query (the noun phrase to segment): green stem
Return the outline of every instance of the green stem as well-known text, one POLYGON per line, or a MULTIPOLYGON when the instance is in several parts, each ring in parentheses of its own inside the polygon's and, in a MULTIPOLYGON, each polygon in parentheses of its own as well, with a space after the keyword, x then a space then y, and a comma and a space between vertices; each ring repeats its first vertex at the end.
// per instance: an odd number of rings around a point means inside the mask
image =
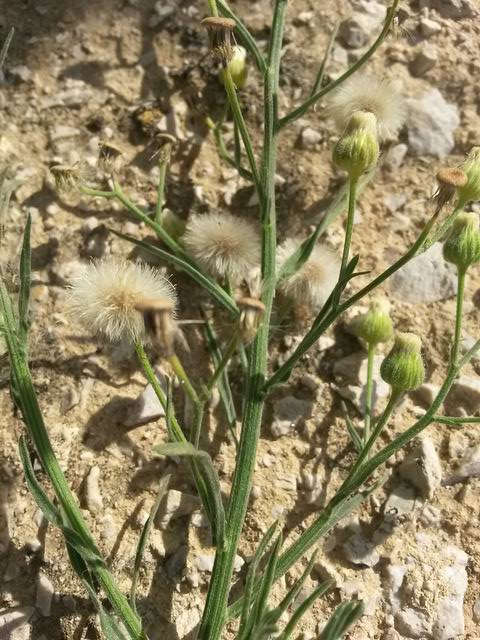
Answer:
POLYGON ((199 397, 190 380, 184 368, 177 355, 175 354, 170 356, 168 360, 175 374, 180 381, 185 392, 188 397, 194 405, 200 402, 199 397))
POLYGON ((223 373, 230 360, 233 356, 236 350, 239 339, 238 333, 235 332, 228 344, 224 352, 220 361, 206 387, 208 392, 211 393, 215 385, 220 377, 223 373))
POLYGON ((469 416, 467 417, 455 417, 435 415, 433 418, 433 422, 438 422, 436 423, 451 425, 476 424, 480 424, 480 417, 469 416))
POLYGON ((157 190, 157 197, 155 211, 155 220, 158 225, 161 225, 161 216, 164 204, 165 196, 165 188, 167 169, 168 164, 167 161, 159 163, 159 178, 157 190))
POLYGON ((115 191, 109 191, 99 190, 82 185, 80 185, 79 190, 82 194, 94 197, 100 197, 106 199, 110 199, 116 197, 115 191))
POLYGON ((350 251, 351 242, 353 234, 353 230, 355 214, 356 196, 356 192, 358 179, 350 176, 349 181, 348 208, 346 229, 341 265, 339 280, 340 280, 344 277, 347 264, 348 264, 350 251))
POLYGON ((466 270, 458 269, 457 278, 457 288, 456 311, 456 318, 453 344, 451 357, 453 365, 458 363, 461 342, 462 324, 462 318, 464 298, 465 290, 466 270))
POLYGON ((225 548, 217 550, 205 608, 198 636, 199 640, 219 640, 225 622, 234 562, 247 509, 255 465, 264 401, 262 390, 267 369, 269 328, 275 288, 276 234, 275 177, 277 144, 278 88, 280 57, 287 0, 277 0, 274 15, 267 68, 264 81, 265 107, 264 139, 261 176, 262 184, 259 191, 262 213, 262 276, 264 284, 262 300, 265 306, 265 313, 250 352, 244 413, 235 469, 227 512, 225 548))
POLYGON ((216 17, 217 15, 218 17, 218 12, 216 0, 208 0, 209 9, 212 16, 216 17))
POLYGON ((369 343, 367 353, 367 376, 365 396, 365 407, 364 428, 363 441, 365 446, 370 436, 370 427, 372 418, 372 414, 373 406, 372 408, 373 388, 373 368, 375 353, 375 344, 369 343))
POLYGON ((223 67, 223 78, 226 91, 232 114, 243 142, 246 154, 248 159, 253 180, 261 200, 262 198, 262 186, 261 184, 251 138, 249 133, 242 113, 235 86, 228 66, 223 67))

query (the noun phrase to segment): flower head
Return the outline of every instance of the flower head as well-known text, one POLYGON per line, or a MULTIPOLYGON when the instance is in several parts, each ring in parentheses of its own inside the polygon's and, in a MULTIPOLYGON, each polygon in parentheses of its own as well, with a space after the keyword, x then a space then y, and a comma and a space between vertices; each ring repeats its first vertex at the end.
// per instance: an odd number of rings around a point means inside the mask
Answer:
POLYGON ((480 200, 480 147, 477 146, 472 148, 464 162, 459 166, 467 176, 467 180, 465 185, 458 189, 458 194, 461 201, 465 203, 472 201, 476 201, 480 200))
POLYGON ((78 189, 78 186, 80 182, 80 173, 78 165, 71 166, 58 164, 50 167, 50 171, 53 176, 57 190, 61 193, 70 193, 78 189))
POLYGON ((392 349, 382 362, 380 370, 382 379, 393 388, 396 392, 403 392, 417 388, 423 384, 425 377, 425 370, 421 354, 422 343, 419 337, 412 333, 402 333, 400 332, 395 335, 395 341, 392 349))
POLYGON ((406 116, 406 109, 403 101, 390 82, 386 80, 381 80, 374 76, 370 75, 355 74, 339 87, 332 95, 329 110, 339 129, 343 131, 347 126, 353 114, 358 111, 372 112, 376 116, 379 140, 395 137, 402 126, 406 116))
POLYGON ((206 28, 208 33, 212 54, 215 60, 225 65, 230 61, 233 55, 233 46, 236 42, 233 34, 236 24, 234 20, 222 17, 212 16, 202 20, 201 24, 206 28))
POLYGON ((369 310, 364 314, 359 315, 354 319, 352 324, 354 332, 369 345, 375 345, 390 340, 393 335, 393 324, 389 313, 390 309, 390 305, 387 299, 383 298, 373 298, 370 303, 369 310))
POLYGON ((465 186, 468 180, 467 176, 462 169, 451 167, 444 167, 437 172, 436 176, 438 184, 438 188, 433 197, 433 199, 436 203, 436 211, 439 212, 454 196, 457 191, 465 186))
POLYGON ((223 280, 227 279, 235 283, 245 278, 248 274, 260 261, 260 240, 255 227, 243 219, 226 213, 213 214, 193 215, 187 224, 183 240, 188 253, 209 273, 223 280))
POLYGON ((443 246, 443 250, 444 258, 449 262, 455 264, 460 272, 464 272, 472 265, 480 260, 480 241, 479 220, 478 215, 474 212, 462 212, 454 221, 449 235, 443 246))
MULTIPOLYGON (((337 257, 332 251, 325 247, 317 245, 313 250, 308 260, 293 274, 280 281, 280 288, 284 295, 294 303, 318 311, 326 301, 336 284, 339 276, 340 264, 337 257)), ((279 268, 298 248, 302 241, 288 239, 278 248, 277 259, 279 268)))
POLYGON ((352 115, 344 133, 337 143, 334 149, 333 156, 334 162, 341 168, 348 172, 351 178, 358 179, 361 175, 375 166, 378 160, 379 154, 379 147, 377 133, 376 118, 373 113, 364 111, 358 111, 352 115))
POLYGON ((257 333, 261 321, 265 312, 265 306, 259 299, 250 297, 244 297, 237 300, 240 311, 239 326, 242 339, 247 344, 253 341, 257 333))
POLYGON ((145 338, 146 331, 142 306, 145 302, 163 304, 174 312, 177 301, 175 289, 168 279, 148 265, 118 260, 114 258, 106 258, 84 266, 72 280, 70 288, 70 305, 72 313, 89 331, 115 342, 125 339, 136 340, 145 338))
MULTIPOLYGON (((238 90, 242 89, 246 83, 248 75, 248 69, 246 61, 247 55, 246 49, 239 45, 233 46, 233 54, 227 66, 231 74, 233 82, 238 90)), ((220 70, 220 77, 223 81, 224 70, 220 70)))

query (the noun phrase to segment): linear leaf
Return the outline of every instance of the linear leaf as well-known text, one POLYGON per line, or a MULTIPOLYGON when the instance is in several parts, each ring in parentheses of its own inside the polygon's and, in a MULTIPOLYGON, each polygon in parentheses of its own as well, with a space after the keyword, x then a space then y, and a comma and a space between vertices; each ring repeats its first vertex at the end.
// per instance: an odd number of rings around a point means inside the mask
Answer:
POLYGON ((125 240, 142 248, 166 261, 187 274, 198 283, 197 284, 207 291, 224 307, 231 313, 237 316, 239 312, 237 307, 233 299, 220 285, 197 269, 194 265, 172 254, 149 243, 111 229, 112 233, 125 240))
POLYGON ((31 282, 31 245, 30 241, 31 231, 31 217, 28 213, 25 227, 20 262, 20 286, 18 306, 19 314, 18 327, 19 325, 19 339, 22 346, 25 350, 27 347, 27 337, 29 325, 28 316, 31 282))
POLYGON ((311 594, 296 608, 280 637, 279 640, 289 640, 298 623, 303 616, 313 605, 316 600, 327 592, 331 585, 331 581, 326 581, 313 590, 311 594))
POLYGON ((211 459, 207 452, 197 449, 191 443, 185 442, 183 443, 177 442, 154 446, 154 452, 167 457, 170 456, 189 457, 198 462, 200 472, 205 483, 208 512, 212 529, 212 533, 218 547, 223 548, 225 541, 225 513, 221 495, 221 490, 218 475, 214 467, 211 459))
POLYGON ((4 42, 0 51, 0 70, 1 70, 5 62, 6 57, 15 32, 15 28, 11 27, 4 42))
POLYGON ((267 611, 268 600, 274 580, 280 552, 283 542, 283 536, 280 534, 273 545, 265 570, 261 579, 259 588, 252 614, 253 621, 255 630, 261 630, 263 625, 265 615, 267 611))
POLYGON ((125 633, 115 619, 106 611, 92 586, 87 582, 84 581, 84 585, 96 607, 99 615, 101 628, 106 640, 129 640, 134 637, 125 633))
POLYGON ((143 527, 137 546, 134 564, 130 594, 130 600, 133 610, 137 613, 136 604, 136 591, 139 573, 145 548, 157 513, 160 506, 166 493, 170 479, 169 475, 163 477, 160 481, 156 499, 152 507, 148 518, 143 527))
POLYGON ((359 602, 349 602, 339 605, 329 620, 326 626, 320 636, 320 640, 340 640, 349 628, 363 613, 363 604, 359 602))
POLYGON ((357 452, 361 451, 363 447, 362 441, 355 426, 353 424, 348 413, 348 410, 344 401, 342 401, 341 404, 342 409, 347 427, 348 432, 354 445, 357 452))

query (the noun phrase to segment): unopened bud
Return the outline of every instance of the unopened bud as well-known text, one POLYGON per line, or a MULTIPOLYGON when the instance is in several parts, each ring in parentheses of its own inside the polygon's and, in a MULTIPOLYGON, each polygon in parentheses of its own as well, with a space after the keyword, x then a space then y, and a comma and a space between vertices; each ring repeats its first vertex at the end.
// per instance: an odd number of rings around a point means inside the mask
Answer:
POLYGON ((244 297, 237 301, 240 311, 239 325, 242 339, 246 344, 252 342, 256 335, 261 321, 265 312, 265 306, 258 298, 244 297))
POLYGON ((161 213, 160 218, 161 225, 168 234, 175 240, 179 240, 184 233, 186 228, 186 221, 181 218, 170 209, 164 208, 161 213))
POLYGON ((201 23, 207 30, 209 38, 212 54, 215 60, 226 66, 233 57, 235 41, 233 34, 236 24, 232 19, 215 16, 206 18, 201 23))
POLYGON ((444 259, 456 265, 459 271, 464 272, 473 264, 480 261, 480 242, 479 219, 477 213, 472 212, 460 214, 454 221, 449 235, 443 246, 444 259))
POLYGON ((382 362, 380 370, 382 379, 390 385, 394 391, 401 392, 417 388, 423 384, 425 376, 425 371, 421 353, 421 340, 417 335, 410 333, 397 333, 395 336, 395 341, 392 349, 382 362))
POLYGON ((173 148, 177 143, 177 138, 170 134, 163 132, 161 132, 155 135, 155 141, 156 147, 155 151, 151 157, 151 159, 156 158, 159 164, 160 165, 168 163, 170 160, 173 148))
POLYGON ((99 144, 99 156, 100 168, 105 172, 110 174, 110 173, 119 171, 122 165, 124 152, 118 147, 110 142, 100 141, 99 144))
POLYGON ((374 114, 366 111, 357 111, 352 115, 344 133, 336 145, 334 150, 333 157, 335 164, 349 173, 350 177, 356 179, 365 172, 374 167, 378 161, 379 153, 379 146, 377 132, 377 122, 374 114))
POLYGON ((390 306, 388 301, 383 298, 376 298, 371 301, 368 312, 357 317, 353 321, 353 329, 356 335, 363 339, 368 345, 375 345, 390 340, 393 335, 393 325, 389 312, 390 306))
POLYGON ((177 332, 177 328, 174 317, 174 305, 170 300, 144 300, 136 304, 136 309, 141 312, 143 316, 146 334, 153 345, 163 357, 170 357, 174 352, 174 343, 177 332))
MULTIPOLYGON (((238 45, 233 47, 233 55, 228 63, 227 67, 230 72, 233 81, 237 89, 242 89, 246 83, 248 75, 248 69, 246 61, 247 53, 244 47, 238 45)), ((221 69, 220 76, 222 80, 225 72, 221 69)))
POLYGON ((467 176, 467 183, 458 190, 459 197, 462 202, 466 203, 470 201, 476 201, 480 200, 480 147, 473 147, 463 164, 460 167, 467 176))

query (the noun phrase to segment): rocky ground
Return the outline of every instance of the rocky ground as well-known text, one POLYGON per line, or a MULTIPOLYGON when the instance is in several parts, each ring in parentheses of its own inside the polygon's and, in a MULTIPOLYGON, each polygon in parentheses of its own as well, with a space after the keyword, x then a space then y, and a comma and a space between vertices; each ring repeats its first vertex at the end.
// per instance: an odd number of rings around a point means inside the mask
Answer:
MULTIPOLYGON (((173 474, 167 505, 152 534, 139 586, 141 608, 150 638, 191 638, 201 614, 213 558, 207 526, 186 467, 152 457, 152 445, 165 440, 165 423, 129 351, 94 343, 66 313, 65 287, 79 262, 105 255, 127 256, 132 248, 110 232, 111 228, 145 237, 149 232, 112 202, 57 195, 47 168, 55 163, 85 162, 94 178, 98 167, 98 141, 105 138, 124 149, 127 160, 120 179, 131 198, 144 208, 154 205, 158 170, 138 119, 139 107, 154 99, 156 125, 180 139, 167 184, 167 206, 185 220, 190 213, 224 209, 255 219, 258 211, 251 187, 220 161, 203 117, 220 113, 223 95, 198 22, 207 12, 203 3, 107 0, 103 3, 43 0, 34 4, 0 1, 0 26, 17 30, 0 85, 0 164, 9 168, 13 183, 12 204, 3 222, 2 264, 14 263, 27 211, 33 218, 33 322, 30 346, 32 373, 54 446, 73 490, 79 495, 85 516, 122 587, 128 591, 136 543, 163 472, 173 474)), ((387 463, 385 484, 360 511, 342 523, 321 543, 318 561, 302 596, 328 575, 336 585, 301 624, 304 639, 317 637, 330 611, 343 599, 362 598, 366 613, 347 637, 354 639, 477 639, 480 619, 480 548, 479 519, 480 431, 475 425, 456 428, 434 423, 419 441, 387 463)), ((404 33, 387 41, 369 68, 393 80, 408 102, 408 120, 400 135, 383 153, 381 169, 361 196, 353 243, 363 270, 381 271, 408 247, 427 219, 438 167, 459 162, 472 145, 480 144, 479 27, 475 0, 421 0, 403 8, 409 12, 404 33)), ((319 341, 288 386, 276 390, 266 411, 251 504, 235 569, 239 580, 261 535, 279 517, 291 539, 310 523, 344 476, 353 456, 339 405, 343 396, 360 424, 366 355, 348 329, 348 318, 319 341)), ((15 445, 23 428, 9 397, 5 360, 1 372, 0 639, 49 640, 96 638, 91 606, 69 566, 59 533, 47 526, 25 486, 15 445)), ((374 1, 295 0, 290 7, 282 62, 281 111, 285 113, 307 95, 334 23, 342 21, 326 73, 333 78, 358 57, 381 25, 386 9, 374 1)), ((384 287, 397 329, 417 332, 423 339, 428 382, 406 402, 384 434, 384 443, 419 417, 443 378, 451 341, 456 278, 436 247, 384 287)), ((282 136, 279 162, 279 236, 307 235, 344 179, 331 167, 331 150, 337 135, 321 103, 282 136)), ((205 441, 219 471, 223 489, 227 493, 236 455, 219 406, 212 402, 205 441)), ((467 366, 446 404, 450 415, 480 414, 480 362, 467 366)), ((231 2, 263 46, 268 38, 270 2, 231 2)), ((198 325, 187 325, 185 363, 194 380, 206 375, 208 359, 198 325)), ((478 267, 468 280, 465 310, 465 345, 478 336, 480 281, 478 267)), ((176 272, 182 319, 197 319, 203 295, 176 272)), ((254 71, 241 98, 250 126, 258 130, 262 116, 258 78, 254 71)), ((272 353, 272 367, 284 359, 300 339, 302 329, 294 326, 279 335, 272 353)), ((339 218, 327 229, 326 242, 338 250, 342 241, 342 222, 339 218)), ((303 570, 299 565, 278 587, 275 597, 303 570)), ((376 372, 378 407, 388 393, 376 372)))

